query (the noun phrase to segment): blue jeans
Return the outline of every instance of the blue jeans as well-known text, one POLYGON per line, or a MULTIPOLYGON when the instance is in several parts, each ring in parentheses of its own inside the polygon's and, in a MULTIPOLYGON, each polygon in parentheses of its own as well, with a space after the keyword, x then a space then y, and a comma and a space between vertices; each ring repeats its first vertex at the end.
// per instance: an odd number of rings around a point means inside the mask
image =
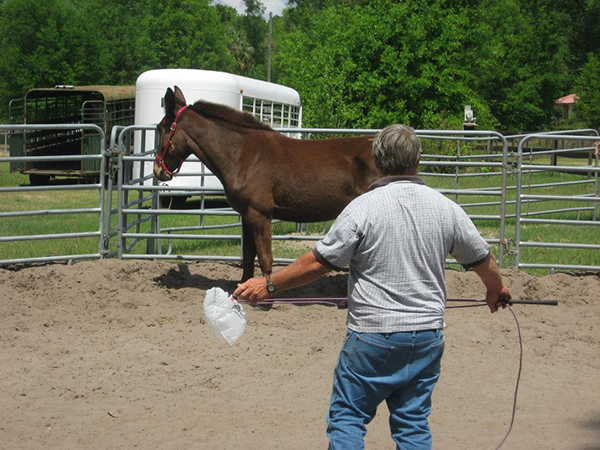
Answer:
POLYGON ((364 437, 367 431, 366 426, 375 416, 378 405, 385 400, 390 413, 389 421, 392 437, 399 450, 416 450, 431 449, 432 443, 431 433, 427 419, 431 410, 431 395, 439 377, 441 361, 444 348, 443 330, 433 330, 385 334, 373 333, 359 333, 348 330, 334 374, 333 388, 327 421, 328 425, 329 450, 351 450, 364 449, 364 437))

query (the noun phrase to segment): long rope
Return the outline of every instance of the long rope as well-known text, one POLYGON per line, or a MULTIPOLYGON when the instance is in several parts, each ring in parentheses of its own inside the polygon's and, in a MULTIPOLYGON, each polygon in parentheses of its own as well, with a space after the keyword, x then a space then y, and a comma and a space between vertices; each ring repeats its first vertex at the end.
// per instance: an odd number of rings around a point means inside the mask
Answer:
MULTIPOLYGON (((317 304, 327 306, 336 306, 338 307, 347 305, 347 298, 283 298, 279 299, 269 299, 256 304, 262 306, 277 304, 308 305, 312 305, 317 304)), ((516 324, 518 334, 520 350, 518 371, 513 399, 513 405, 510 423, 509 427, 504 437, 495 450, 499 450, 504 444, 511 432, 515 421, 518 392, 522 370, 523 356, 523 344, 520 324, 514 311, 510 305, 506 304, 514 319, 516 324)), ((477 307, 486 306, 486 300, 464 299, 447 299, 447 302, 460 302, 471 303, 466 305, 446 306, 447 309, 455 309, 477 307)))
POLYGON ((522 369, 523 355, 523 347, 522 336, 519 322, 515 313, 510 305, 506 305, 509 309, 515 320, 517 328, 520 348, 519 365, 515 387, 514 397, 513 402, 513 407, 511 419, 509 428, 506 434, 501 442, 495 450, 499 450, 507 439, 512 430, 513 425, 515 420, 516 410, 518 391, 519 388, 522 369))
MULTIPOLYGON (((506 306, 509 310, 514 318, 517 329, 520 349, 518 370, 513 399, 513 405, 510 423, 509 427, 504 437, 495 450, 500 449, 507 439, 511 432, 515 421, 517 400, 522 370, 523 356, 523 341, 519 321, 514 311, 510 305, 506 303, 506 306)), ((474 304, 455 306, 447 306, 447 308, 463 308, 485 306, 487 303, 483 300, 449 299, 446 301, 461 302, 469 302, 474 304)))

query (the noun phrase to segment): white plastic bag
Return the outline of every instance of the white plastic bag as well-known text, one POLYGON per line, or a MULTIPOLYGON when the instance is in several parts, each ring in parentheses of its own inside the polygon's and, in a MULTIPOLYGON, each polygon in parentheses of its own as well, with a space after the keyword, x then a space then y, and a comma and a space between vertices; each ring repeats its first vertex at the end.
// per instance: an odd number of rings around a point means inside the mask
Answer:
POLYGON ((206 292, 203 307, 203 311, 206 322, 217 337, 221 340, 228 343, 233 346, 243 333, 246 327, 247 321, 246 315, 241 305, 226 292, 219 288, 212 288, 206 292))

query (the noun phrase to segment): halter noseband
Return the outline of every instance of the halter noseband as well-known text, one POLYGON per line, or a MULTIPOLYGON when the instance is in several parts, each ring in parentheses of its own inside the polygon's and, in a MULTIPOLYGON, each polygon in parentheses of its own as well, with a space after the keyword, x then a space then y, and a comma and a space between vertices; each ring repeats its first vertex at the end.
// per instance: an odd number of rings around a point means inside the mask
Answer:
POLYGON ((188 106, 186 105, 179 109, 171 126, 170 129, 169 139, 164 149, 160 155, 157 151, 155 158, 155 162, 159 164, 166 175, 172 177, 178 173, 185 159, 180 157, 174 150, 173 139, 177 125, 177 122, 181 114, 188 106), (179 165, 174 171, 170 171, 167 167, 164 160, 165 157, 170 150, 173 155, 179 160, 179 165))

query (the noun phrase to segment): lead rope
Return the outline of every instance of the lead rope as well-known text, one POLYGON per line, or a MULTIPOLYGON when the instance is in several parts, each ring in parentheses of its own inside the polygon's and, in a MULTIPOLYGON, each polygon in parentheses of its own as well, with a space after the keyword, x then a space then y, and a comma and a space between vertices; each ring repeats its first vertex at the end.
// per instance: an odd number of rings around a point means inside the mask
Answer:
MULTIPOLYGON (((518 334, 520 351, 519 358, 519 363, 513 401, 512 413, 510 423, 508 430, 500 443, 495 450, 500 449, 507 439, 511 432, 513 427, 516 414, 516 409, 519 385, 522 371, 523 353, 523 344, 520 324, 514 311, 508 303, 504 303, 511 313, 515 321, 518 334)), ((449 299, 446 301, 461 302, 475 302, 475 304, 456 306, 447 306, 447 308, 452 309, 486 306, 487 302, 480 300, 449 299)))
MULTIPOLYGON (((517 316, 511 306, 507 303, 504 303, 509 310, 514 318, 518 334, 520 351, 518 371, 513 400, 513 405, 510 423, 509 427, 504 437, 495 450, 499 450, 504 444, 511 432, 515 421, 518 392, 522 370, 523 354, 523 344, 520 326, 517 316)), ((287 298, 285 299, 271 299, 256 303, 259 305, 288 304, 298 305, 317 304, 327 306, 340 306, 347 302, 347 298, 287 298)), ((486 306, 487 303, 483 300, 463 299, 446 299, 450 302, 469 302, 474 304, 455 306, 447 306, 446 309, 454 309, 476 307, 486 306)))
POLYGON ((507 439, 512 430, 515 418, 518 392, 520 381, 522 369, 523 355, 523 345, 521 331, 519 322, 515 313, 511 306, 507 304, 506 306, 508 307, 515 320, 517 328, 520 348, 519 363, 514 395, 512 415, 508 431, 501 442, 496 449, 496 450, 500 449, 507 439))

